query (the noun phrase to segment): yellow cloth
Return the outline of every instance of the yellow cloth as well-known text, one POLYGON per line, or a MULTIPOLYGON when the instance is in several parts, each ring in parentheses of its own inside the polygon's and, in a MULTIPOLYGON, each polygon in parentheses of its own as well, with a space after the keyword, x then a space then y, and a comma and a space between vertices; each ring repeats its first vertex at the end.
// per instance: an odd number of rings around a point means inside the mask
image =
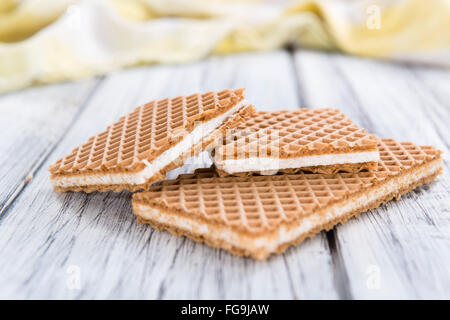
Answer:
POLYGON ((211 54, 223 54, 253 50, 269 50, 289 44, 331 50, 339 50, 352 54, 364 56, 431 64, 450 67, 450 0, 314 0, 276 1, 160 0, 0 0, 0 93, 29 86, 38 83, 49 83, 92 76, 128 66, 147 63, 178 63, 196 60, 211 54))

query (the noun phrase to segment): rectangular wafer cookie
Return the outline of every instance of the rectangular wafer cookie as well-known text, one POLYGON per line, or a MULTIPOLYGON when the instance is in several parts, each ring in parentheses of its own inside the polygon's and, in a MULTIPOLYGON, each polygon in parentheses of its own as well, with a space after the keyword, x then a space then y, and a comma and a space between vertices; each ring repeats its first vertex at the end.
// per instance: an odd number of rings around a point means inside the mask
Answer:
POLYGON ((247 104, 244 98, 243 89, 218 91, 153 101, 139 107, 110 126, 106 130, 91 138, 84 144, 76 148, 49 168, 51 181, 56 191, 119 191, 126 189, 133 191, 147 188, 150 184, 163 179, 168 171, 182 166, 189 157, 194 156, 219 142, 219 138, 227 130, 237 125, 254 112, 253 106, 247 104))
POLYGON ((273 112, 257 112, 225 136, 222 144, 215 149, 214 162, 219 175, 223 176, 230 175, 243 176, 255 173, 272 174, 277 172, 294 173, 301 170, 319 173, 331 174, 339 171, 356 172, 366 169, 371 170, 375 169, 379 158, 377 147, 377 139, 373 136, 368 134, 337 109, 323 108, 325 109, 301 109, 293 111, 284 110, 273 112))
POLYGON ((376 170, 371 172, 347 173, 338 173, 331 175, 313 173, 283 174, 267 176, 219 177, 215 171, 204 169, 189 175, 182 175, 177 180, 165 181, 146 192, 133 194, 133 210, 139 222, 148 223, 157 228, 166 229, 177 235, 185 235, 197 241, 203 241, 211 246, 227 250, 237 255, 249 256, 256 259, 265 259, 272 254, 284 252, 290 245, 297 244, 323 230, 328 230, 337 224, 400 196, 423 184, 431 182, 442 170, 441 151, 429 146, 419 146, 409 142, 398 142, 393 139, 383 139, 378 142, 380 160, 376 170))

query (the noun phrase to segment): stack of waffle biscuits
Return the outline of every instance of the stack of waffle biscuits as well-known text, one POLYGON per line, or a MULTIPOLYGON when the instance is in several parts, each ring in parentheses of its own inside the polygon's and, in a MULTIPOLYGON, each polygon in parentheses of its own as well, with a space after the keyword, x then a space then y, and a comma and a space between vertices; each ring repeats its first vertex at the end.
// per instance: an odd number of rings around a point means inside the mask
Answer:
POLYGON ((275 253, 280 253, 323 230, 329 230, 336 225, 432 181, 442 170, 441 151, 431 146, 420 146, 410 142, 399 142, 393 139, 382 139, 367 133, 337 109, 300 109, 293 111, 257 112, 244 98, 243 89, 216 91, 155 101, 141 106, 80 146, 50 167, 51 181, 56 191, 140 191, 133 194, 133 210, 139 222, 226 250, 234 254, 263 260, 275 253), (164 180, 167 172, 183 165, 189 157, 194 156, 205 150, 211 152, 214 164, 211 168, 198 169, 192 174, 184 174, 173 180, 164 180))

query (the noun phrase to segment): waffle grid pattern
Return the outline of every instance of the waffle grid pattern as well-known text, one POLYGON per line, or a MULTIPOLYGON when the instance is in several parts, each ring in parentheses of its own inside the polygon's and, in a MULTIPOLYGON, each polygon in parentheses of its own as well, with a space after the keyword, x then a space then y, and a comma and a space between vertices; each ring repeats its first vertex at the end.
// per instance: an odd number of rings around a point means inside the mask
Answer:
POLYGON ((310 173, 288 174, 269 176, 227 177, 219 178, 216 172, 207 169, 199 170, 193 174, 182 175, 176 180, 164 181, 158 186, 151 187, 150 191, 133 195, 135 201, 162 206, 166 208, 179 208, 187 214, 199 215, 210 221, 214 221, 247 232, 255 234, 275 229, 282 221, 290 221, 298 217, 306 216, 334 201, 341 199, 347 194, 357 192, 383 180, 388 176, 399 175, 399 171, 407 169, 432 159, 439 155, 439 151, 429 146, 418 146, 409 142, 399 143, 392 139, 384 139, 378 144, 381 154, 381 160, 376 172, 340 173, 333 175, 326 175, 310 173))
POLYGON ((90 138, 88 142, 73 150, 70 154, 59 160, 49 169, 52 174, 79 173, 87 171, 118 170, 135 170, 143 167, 142 158, 150 161, 158 156, 178 141, 178 137, 182 133, 190 132, 193 128, 195 121, 204 121, 214 117, 224 112, 243 99, 243 89, 235 90, 212 91, 205 93, 153 101, 137 108, 129 114, 123 117, 100 134, 90 138))
POLYGON ((355 124, 339 110, 326 108, 324 109, 301 109, 293 111, 257 112, 224 138, 223 145, 216 150, 216 162, 228 159, 239 159, 258 156, 267 156, 287 158, 305 155, 320 154, 327 152, 344 152, 354 150, 362 151, 371 149, 376 150, 377 141, 374 137, 367 134, 364 129, 355 124))

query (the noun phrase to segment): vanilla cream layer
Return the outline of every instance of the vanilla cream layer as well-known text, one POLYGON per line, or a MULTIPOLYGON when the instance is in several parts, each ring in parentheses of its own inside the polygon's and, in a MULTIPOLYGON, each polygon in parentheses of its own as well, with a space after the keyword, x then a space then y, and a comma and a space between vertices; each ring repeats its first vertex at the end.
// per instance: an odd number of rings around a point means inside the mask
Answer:
POLYGON ((54 186, 65 188, 76 186, 99 185, 114 185, 127 184, 136 185, 145 183, 162 169, 179 158, 183 154, 190 151, 191 147, 202 141, 202 139, 210 134, 224 123, 227 119, 248 103, 244 99, 223 114, 201 124, 196 126, 192 132, 188 134, 178 143, 164 152, 150 163, 144 159, 145 168, 138 172, 105 173, 101 173, 81 175, 64 176, 64 175, 52 177, 52 182, 54 186))
POLYGON ((215 165, 220 169, 230 174, 242 172, 264 171, 268 171, 315 166, 343 164, 350 164, 370 162, 379 162, 379 151, 371 151, 369 152, 360 152, 336 154, 328 154, 307 156, 292 158, 282 158, 256 157, 244 159, 237 159, 221 160, 215 159, 215 165))
POLYGON ((330 206, 323 214, 313 214, 294 222, 290 226, 282 225, 277 229, 275 234, 256 236, 252 237, 235 231, 227 226, 209 225, 198 220, 192 218, 188 215, 183 216, 170 214, 143 204, 137 203, 135 209, 135 213, 139 216, 147 220, 155 221, 205 238, 210 240, 214 243, 223 243, 245 251, 251 253, 256 259, 264 259, 271 254, 276 252, 279 247, 286 243, 290 243, 303 236, 311 233, 314 229, 341 217, 364 208, 368 205, 380 201, 386 196, 392 194, 396 194, 402 190, 426 177, 430 176, 438 172, 442 166, 442 159, 436 159, 411 171, 410 173, 389 179, 385 182, 371 188, 367 192, 354 196, 330 206))

